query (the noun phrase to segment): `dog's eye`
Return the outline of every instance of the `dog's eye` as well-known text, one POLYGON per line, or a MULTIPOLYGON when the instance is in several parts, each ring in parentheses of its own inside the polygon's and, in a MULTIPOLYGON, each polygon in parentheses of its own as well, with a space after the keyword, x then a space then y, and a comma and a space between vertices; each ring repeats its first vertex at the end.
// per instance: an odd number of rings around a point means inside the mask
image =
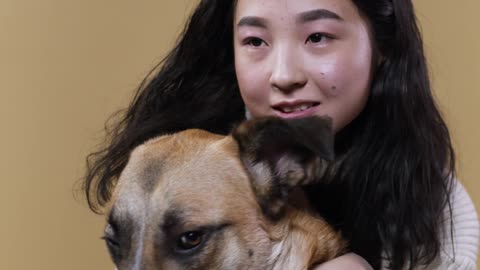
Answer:
POLYGON ((119 247, 119 242, 112 238, 107 236, 103 236, 102 238, 106 243, 109 248, 114 249, 118 249, 119 247))
POLYGON ((196 247, 202 243, 204 239, 204 233, 200 231, 191 231, 183 234, 178 238, 177 245, 180 250, 188 250, 192 249, 196 247))
POLYGON ((101 237, 105 242, 112 258, 114 260, 118 259, 118 258, 120 247, 119 241, 117 240, 115 227, 110 224, 107 224, 103 237, 101 237))

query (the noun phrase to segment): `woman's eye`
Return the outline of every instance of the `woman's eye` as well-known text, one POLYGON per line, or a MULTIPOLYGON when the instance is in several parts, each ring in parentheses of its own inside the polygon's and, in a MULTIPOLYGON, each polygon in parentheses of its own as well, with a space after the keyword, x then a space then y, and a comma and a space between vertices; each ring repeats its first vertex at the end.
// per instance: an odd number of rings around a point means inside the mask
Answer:
POLYGON ((199 231, 191 231, 183 234, 179 237, 177 242, 177 246, 180 250, 184 250, 184 251, 192 249, 198 246, 203 242, 204 238, 204 233, 199 231))
POLYGON ((315 33, 311 35, 310 35, 307 40, 306 43, 310 42, 313 43, 319 43, 329 38, 327 35, 320 33, 315 33))
POLYGON ((250 38, 245 41, 246 46, 247 45, 249 45, 255 47, 259 47, 265 42, 262 39, 258 38, 250 38))

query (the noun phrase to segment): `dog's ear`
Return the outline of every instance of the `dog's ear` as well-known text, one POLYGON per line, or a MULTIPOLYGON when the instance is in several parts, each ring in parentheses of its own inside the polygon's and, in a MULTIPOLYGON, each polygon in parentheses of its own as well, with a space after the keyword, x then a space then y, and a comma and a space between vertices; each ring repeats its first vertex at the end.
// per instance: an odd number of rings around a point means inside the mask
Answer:
POLYGON ((252 185, 260 205, 267 216, 275 220, 282 216, 288 199, 288 193, 293 187, 312 183, 318 179, 324 174, 328 162, 334 159, 334 138, 330 118, 312 117, 288 120, 271 117, 246 121, 233 130, 232 135, 239 145, 240 155, 243 163, 252 178, 252 185))

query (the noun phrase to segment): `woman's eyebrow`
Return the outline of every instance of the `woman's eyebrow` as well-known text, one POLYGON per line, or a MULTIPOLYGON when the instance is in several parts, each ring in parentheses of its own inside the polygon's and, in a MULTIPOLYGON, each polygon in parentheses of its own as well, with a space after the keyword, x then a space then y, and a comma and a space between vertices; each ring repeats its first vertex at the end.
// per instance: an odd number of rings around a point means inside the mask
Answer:
POLYGON ((247 17, 243 17, 237 24, 237 27, 246 26, 251 26, 255 27, 264 28, 266 29, 268 24, 266 20, 262 18, 253 16, 245 16, 247 17))
MULTIPOLYGON (((308 11, 300 13, 296 17, 296 22, 301 24, 312 21, 323 19, 332 19, 342 21, 344 19, 337 14, 329 10, 325 9, 316 9, 308 11)), ((263 28, 267 28, 268 24, 267 20, 263 18, 254 16, 248 16, 241 18, 237 24, 237 27, 245 26, 249 26, 263 28)))
POLYGON ((332 19, 342 21, 344 19, 337 14, 329 10, 325 9, 316 9, 314 10, 307 11, 301 13, 296 16, 296 22, 300 24, 302 24, 313 21, 323 19, 332 19))

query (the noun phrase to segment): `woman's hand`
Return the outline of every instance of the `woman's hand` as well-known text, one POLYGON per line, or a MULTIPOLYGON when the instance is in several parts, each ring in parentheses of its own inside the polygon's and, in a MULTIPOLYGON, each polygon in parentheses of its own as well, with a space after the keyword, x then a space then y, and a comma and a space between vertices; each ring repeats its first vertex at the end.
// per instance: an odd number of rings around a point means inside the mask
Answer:
POLYGON ((369 265, 367 261, 361 257, 353 253, 350 253, 343 255, 332 260, 328 261, 313 268, 313 270, 373 270, 373 268, 369 265))

